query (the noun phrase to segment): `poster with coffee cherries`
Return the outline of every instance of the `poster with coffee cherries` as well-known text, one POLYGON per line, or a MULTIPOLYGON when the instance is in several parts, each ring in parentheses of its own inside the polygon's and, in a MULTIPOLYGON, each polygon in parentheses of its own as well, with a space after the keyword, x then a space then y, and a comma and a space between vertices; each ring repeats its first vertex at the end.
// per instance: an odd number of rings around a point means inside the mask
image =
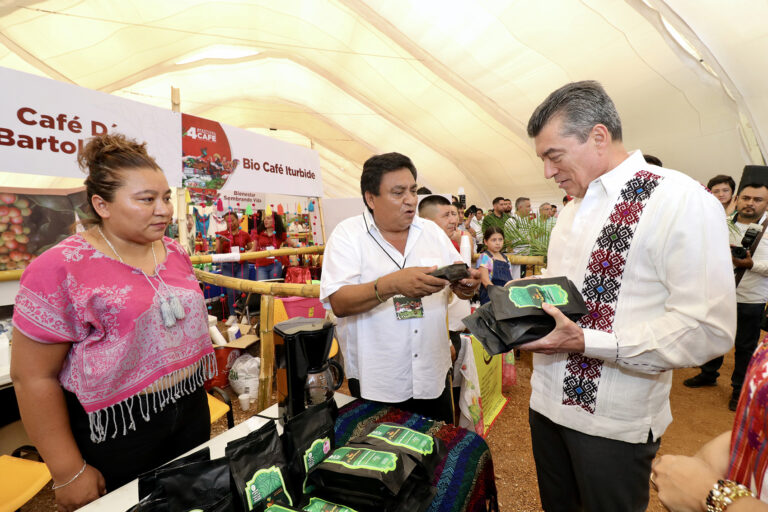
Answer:
POLYGON ((0 270, 11 270, 24 269, 38 256, 70 235, 77 220, 86 217, 85 208, 87 203, 85 189, 81 187, 77 189, 40 189, 18 188, 0 188, 0 270))

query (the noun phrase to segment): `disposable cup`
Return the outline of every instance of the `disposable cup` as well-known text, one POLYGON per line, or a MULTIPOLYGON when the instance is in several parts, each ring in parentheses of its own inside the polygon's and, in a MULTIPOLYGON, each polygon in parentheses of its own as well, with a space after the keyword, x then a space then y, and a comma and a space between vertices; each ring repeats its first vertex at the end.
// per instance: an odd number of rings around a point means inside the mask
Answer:
POLYGON ((245 411, 249 410, 250 406, 250 395, 246 393, 242 394, 240 394, 238 398, 240 403, 240 406, 243 411, 245 411))

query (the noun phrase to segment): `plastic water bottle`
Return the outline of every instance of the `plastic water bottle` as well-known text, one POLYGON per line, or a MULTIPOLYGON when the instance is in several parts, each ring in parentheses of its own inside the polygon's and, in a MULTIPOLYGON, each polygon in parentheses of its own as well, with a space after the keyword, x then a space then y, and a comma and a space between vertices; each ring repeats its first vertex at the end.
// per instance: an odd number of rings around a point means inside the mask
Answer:
POLYGON ((466 234, 461 235, 460 248, 460 254, 463 261, 469 266, 471 266, 471 253, 472 255, 470 237, 466 234))

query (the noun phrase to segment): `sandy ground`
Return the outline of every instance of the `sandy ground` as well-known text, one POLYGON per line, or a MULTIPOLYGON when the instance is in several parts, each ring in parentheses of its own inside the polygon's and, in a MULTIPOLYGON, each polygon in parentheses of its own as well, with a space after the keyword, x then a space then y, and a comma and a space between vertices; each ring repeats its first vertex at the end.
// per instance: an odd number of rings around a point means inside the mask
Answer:
MULTIPOLYGON (((518 385, 504 392, 509 402, 489 433, 487 440, 493 456, 501 511, 530 512, 541 510, 531 449, 527 410, 530 394, 531 359, 529 354, 523 354, 522 360, 518 362, 518 385)), ((671 396, 671 407, 674 420, 662 438, 659 454, 676 454, 693 455, 705 442, 732 427, 734 415, 727 407, 731 392, 730 376, 733 366, 733 353, 726 355, 718 386, 695 389, 684 387, 681 381, 698 373, 698 369, 682 369, 674 372, 671 396)), ((648 512, 666 511, 657 498, 652 488, 648 512)))
MULTIPOLYGON (((510 401, 491 429, 487 439, 494 461, 501 512, 529 512, 541 510, 531 449, 527 414, 530 392, 531 356, 524 354, 518 365, 518 385, 503 392, 510 401)), ((668 453, 692 455, 708 440, 732 426, 734 415, 726 406, 730 397, 730 375, 733 365, 733 353, 726 356, 718 386, 690 390, 681 384, 683 380, 699 372, 695 368, 675 371, 671 396, 671 404, 674 421, 662 438, 660 454, 668 453)), ((54 511, 53 492, 47 487, 20 510, 26 512, 54 511)), ((651 489, 651 499, 648 510, 654 512, 665 510, 651 489)), ((236 424, 251 416, 253 411, 245 412, 239 410, 239 405, 234 404, 236 424)), ((226 430, 226 418, 212 425, 212 436, 226 430)))

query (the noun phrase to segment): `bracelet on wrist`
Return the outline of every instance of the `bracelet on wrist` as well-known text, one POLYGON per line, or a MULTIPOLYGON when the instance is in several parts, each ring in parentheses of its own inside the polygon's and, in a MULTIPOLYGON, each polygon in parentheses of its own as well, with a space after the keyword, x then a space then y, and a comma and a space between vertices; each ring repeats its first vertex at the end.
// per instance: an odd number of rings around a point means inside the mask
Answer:
POLYGON ((76 480, 86 470, 87 464, 85 460, 83 460, 83 465, 81 469, 68 481, 64 484, 56 485, 55 481, 52 482, 51 490, 56 490, 64 487, 70 484, 76 480))
POLYGON ((379 295, 378 286, 377 288, 379 278, 377 278, 374 282, 374 289, 375 295, 377 299, 380 303, 383 303, 387 301, 379 295))
POLYGON ((712 490, 710 490, 706 500, 707 512, 723 512, 736 500, 745 497, 756 497, 746 486, 730 480, 718 480, 713 486, 712 490))

